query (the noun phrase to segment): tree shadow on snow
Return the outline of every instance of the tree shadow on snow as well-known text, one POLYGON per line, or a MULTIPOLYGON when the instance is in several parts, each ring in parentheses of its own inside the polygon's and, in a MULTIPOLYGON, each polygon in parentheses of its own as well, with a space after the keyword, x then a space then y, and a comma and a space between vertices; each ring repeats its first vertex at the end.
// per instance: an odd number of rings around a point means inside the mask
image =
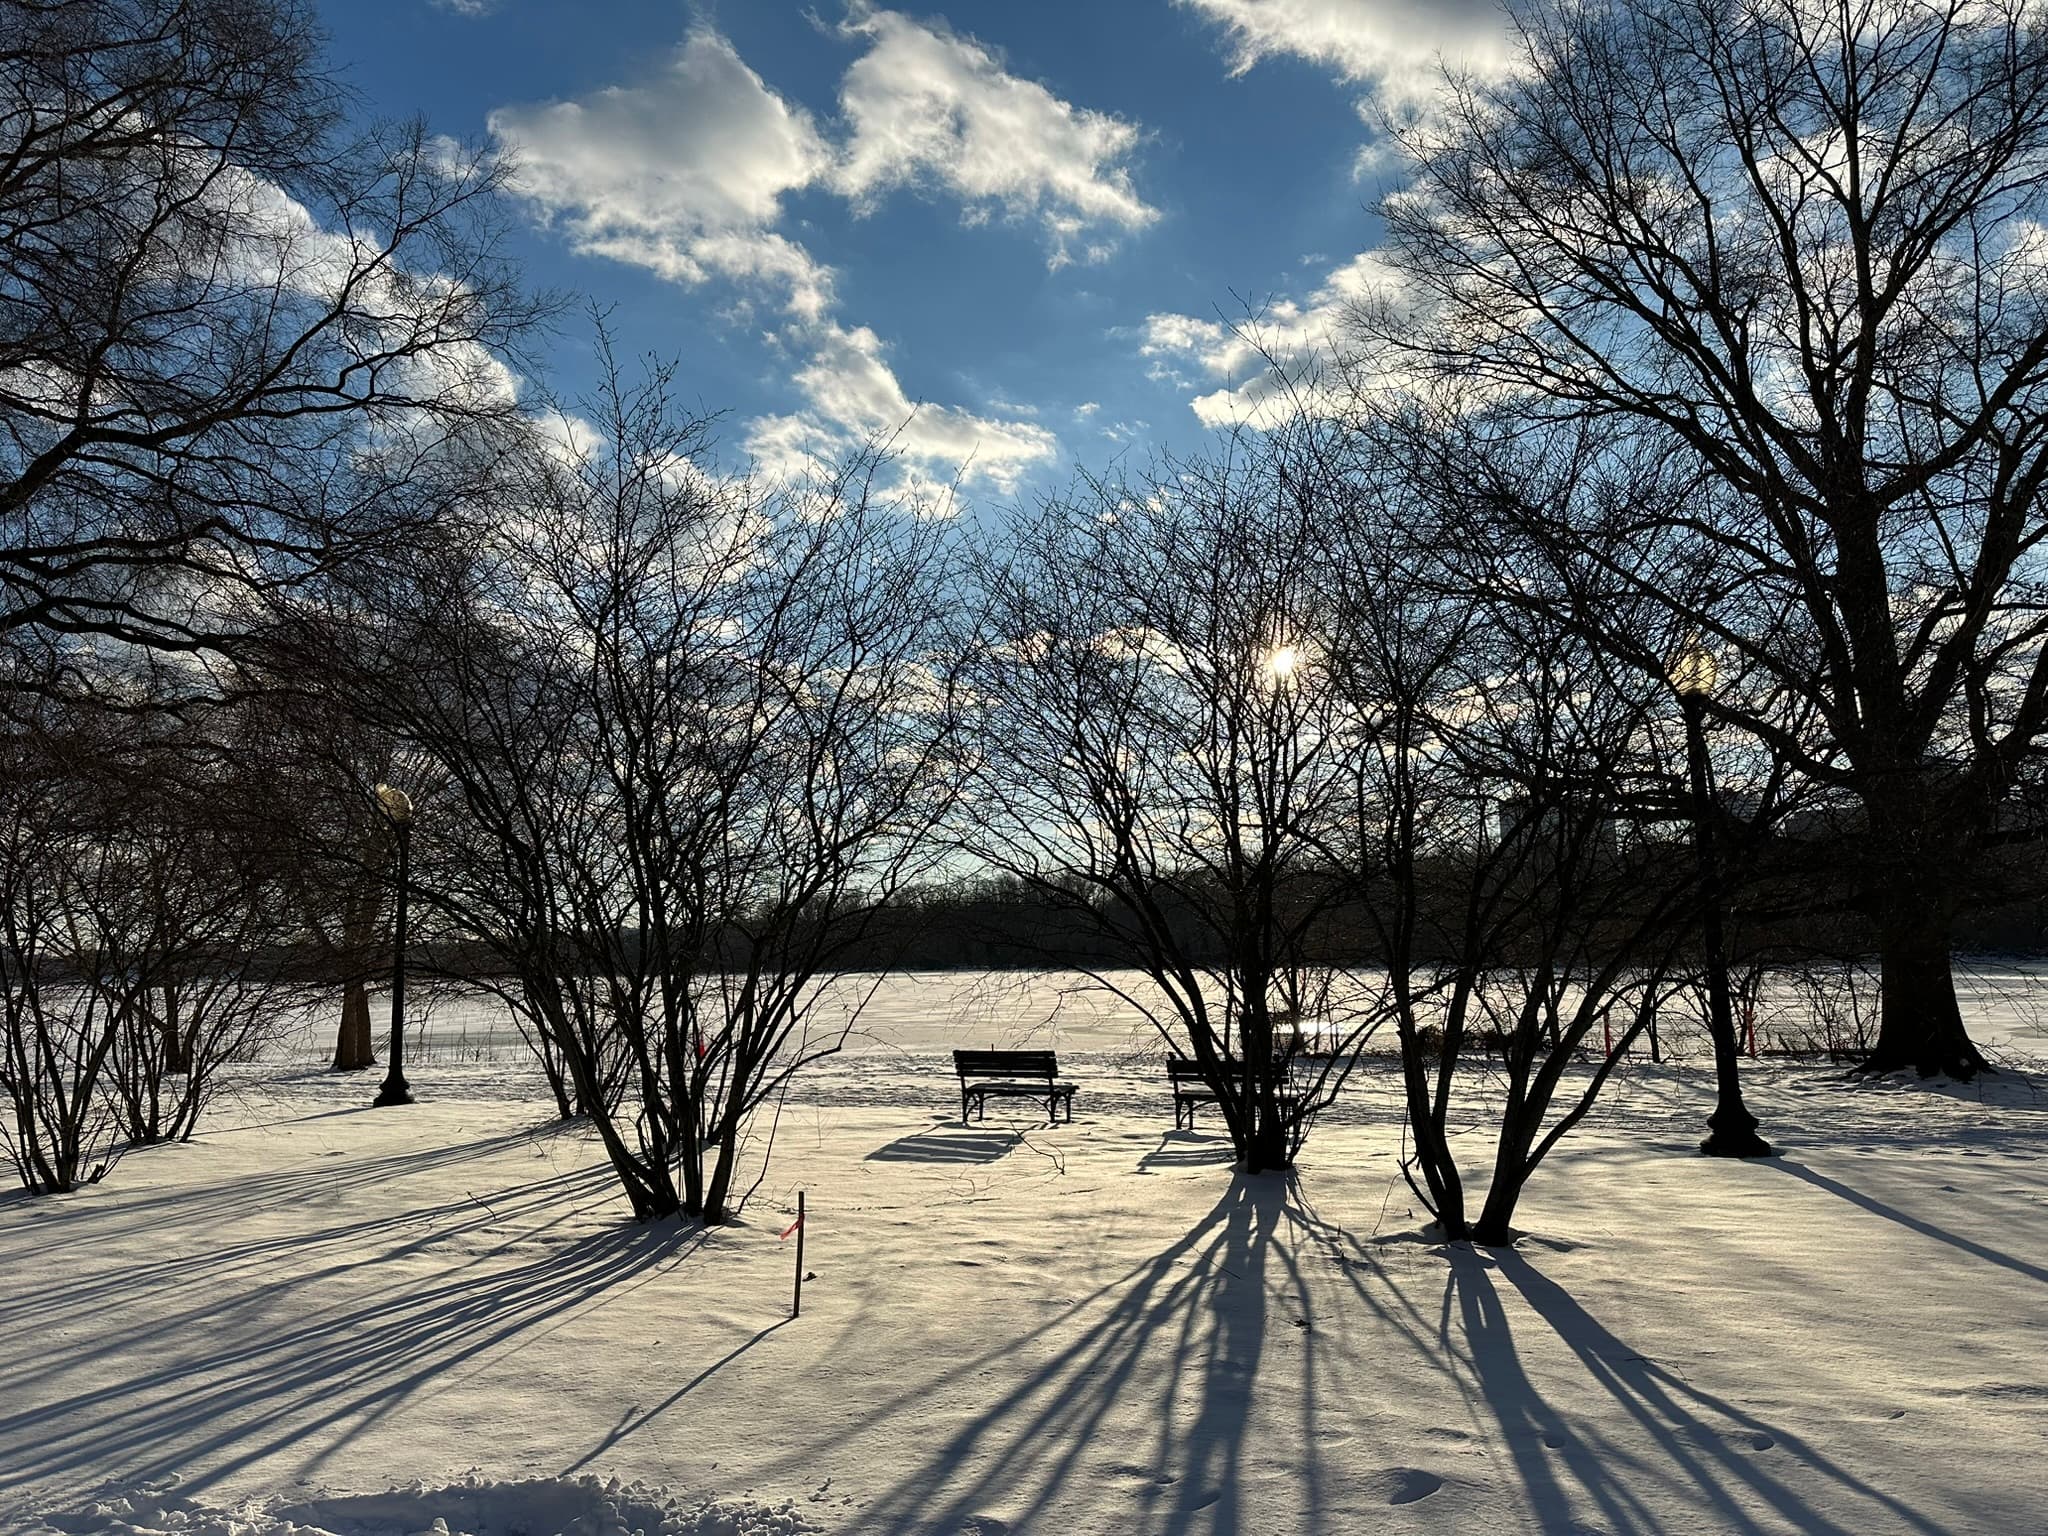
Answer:
POLYGON ((1940 1536, 1946 1528, 1834 1462, 1810 1441, 1702 1389, 1628 1344, 1517 1251, 1446 1248, 1445 1331, 1462 1341, 1481 1406, 1496 1420, 1528 1499, 1544 1528, 1564 1528, 1576 1514, 1565 1477, 1597 1511, 1602 1528, 1614 1533, 1662 1533, 1672 1507, 1688 1510, 1715 1529, 1752 1530, 1759 1508, 1810 1536, 1854 1536, 1876 1529, 1940 1536), (1504 1280, 1623 1412, 1627 1438, 1615 1433, 1606 1414, 1570 1420, 1552 1405, 1519 1348, 1500 1287, 1504 1280), (1827 1496, 1819 1501, 1784 1476, 1796 1470, 1802 1483, 1820 1482, 1827 1496))
POLYGON ((2048 1269, 2008 1254, 1911 1215, 1797 1162, 1781 1157, 1760 1161, 1760 1165, 1789 1175, 1917 1233, 1953 1247, 1972 1256, 2037 1281, 2048 1282, 2048 1269))
MULTIPOLYGON (((1242 1507, 1248 1408, 1268 1336, 1275 1243, 1289 1191, 1281 1176, 1237 1176, 1209 1212, 1164 1250, 1078 1301, 1058 1318, 958 1361, 871 1410, 866 1419, 890 1416, 934 1395, 972 1392, 1006 1381, 985 1406, 861 1511, 858 1528, 900 1533, 1052 1529, 1068 1492, 1111 1482, 1150 1529, 1237 1532, 1267 1513, 1242 1507), (1157 1425, 1149 1446, 1130 1438, 1133 1411, 1139 1422, 1157 1425)), ((807 1443, 804 1464, 818 1457, 821 1447, 807 1443)))
POLYGON ((1360 1239, 1324 1221, 1303 1201, 1302 1218, 1351 1282, 1351 1299, 1389 1328, 1403 1349, 1388 1350, 1382 1366, 1391 1382, 1431 1372, 1452 1384, 1477 1426, 1491 1419, 1540 1530, 1579 1530, 1588 1518, 1611 1536, 1652 1536, 1669 1530, 1672 1510, 1687 1510, 1701 1530, 1756 1529, 1756 1511, 1768 1510, 1784 1527, 1819 1536, 1854 1536, 1877 1529, 1939 1536, 1946 1528, 1838 1464, 1797 1434, 1696 1387, 1624 1341, 1520 1251, 1441 1243, 1423 1235, 1360 1239), (1445 1266, 1441 1308, 1432 1319, 1416 1306, 1412 1282, 1392 1279, 1384 1264, 1390 1242, 1406 1254, 1428 1252, 1445 1266), (1563 1387, 1576 1392, 1585 1378, 1610 1396, 1624 1415, 1570 1416, 1553 1404, 1563 1387), (1565 1344, 1585 1377, 1559 1375, 1550 1337, 1565 1344), (1519 1339, 1506 1297, 1517 1297, 1543 1326, 1534 1339, 1525 1313, 1519 1339))
MULTIPOLYGON (((190 1186, 169 1197, 157 1190, 112 1188, 92 1206, 50 1207, 64 1218, 60 1232, 26 1226, 9 1235, 26 1244, 46 1274, 49 1260, 64 1255, 63 1282, 0 1297, 0 1329, 11 1334, 124 1297, 147 1293, 159 1307, 151 1332, 212 1317, 217 1295, 256 1275, 268 1274, 280 1259, 331 1258, 326 1267, 269 1283, 262 1292, 273 1299, 355 1266, 364 1242, 410 1236, 394 1253, 402 1255, 451 1236, 465 1236, 582 1193, 588 1205, 610 1197, 609 1170, 594 1166, 499 1189, 459 1178, 461 1167, 535 1140, 533 1133, 513 1132, 447 1145, 344 1159, 190 1186), (461 1189, 441 1204, 423 1207, 401 1200, 384 1213, 322 1222, 322 1212, 358 1202, 363 1191, 430 1173, 461 1189), (221 1221, 263 1210, 290 1210, 295 1218, 288 1227, 223 1247, 216 1240, 221 1221), (94 1262, 107 1238, 132 1232, 140 1219, 160 1257, 117 1265, 94 1262), (184 1296, 193 1298, 189 1310, 176 1310, 184 1296)), ((94 1348, 68 1351, 50 1363, 68 1369, 98 1353, 117 1353, 136 1342, 115 1331, 94 1348)), ((13 1386, 36 1379, 32 1373, 11 1378, 13 1386)), ((11 1253, 0 1245, 0 1274, 11 1253)))
MULTIPOLYGON (((115 1475, 132 1482, 177 1472, 194 1492, 287 1448, 299 1450, 304 1477, 339 1458, 355 1439, 415 1396, 629 1294, 703 1241, 702 1230, 676 1221, 587 1231, 587 1211, 616 1201, 605 1170, 592 1168, 501 1190, 466 1190, 452 1168, 442 1175, 461 1193, 441 1205, 299 1228, 182 1258, 171 1243, 161 1261, 61 1284, 61 1296, 22 1296, 0 1315, 0 1326, 33 1328, 49 1310, 76 1308, 81 1296, 146 1286, 155 1304, 100 1332, 88 1347, 66 1346, 0 1380, 0 1488, 115 1475), (89 1384, 20 1409, 22 1385, 59 1373, 89 1384), (440 1249, 429 1279, 408 1264, 440 1249), (265 1284, 229 1278, 244 1271, 279 1273, 265 1284), (572 1239, 557 1230, 572 1221, 585 1231, 572 1239)), ((181 1236, 217 1206, 289 1198, 307 1174, 302 1170, 194 1192, 192 1210, 181 1201, 161 1207, 166 1230, 181 1236)), ((448 1149, 354 1161, 324 1176, 354 1186, 441 1164, 448 1149)), ((485 1138, 459 1149, 466 1158, 486 1155, 503 1138, 485 1138)))

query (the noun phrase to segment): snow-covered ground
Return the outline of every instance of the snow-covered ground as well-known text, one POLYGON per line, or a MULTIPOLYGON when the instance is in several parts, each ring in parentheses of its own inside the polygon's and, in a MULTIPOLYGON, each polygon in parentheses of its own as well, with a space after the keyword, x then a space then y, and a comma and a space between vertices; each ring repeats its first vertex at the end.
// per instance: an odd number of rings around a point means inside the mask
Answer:
POLYGON ((1977 1090, 1847 1081, 1826 1067, 1760 1061, 1749 1074, 1752 1103, 1783 1158, 1737 1165, 1691 1156, 1710 1090, 1704 1063, 1634 1068, 1531 1186, 1513 1253, 1430 1244, 1394 1164, 1401 1128, 1388 1070, 1366 1071, 1346 1111, 1318 1130, 1295 1182, 1233 1179, 1216 1127, 1174 1133, 1165 1088, 1126 1009, 1072 1004, 1046 1023, 1053 986, 928 979, 885 987, 861 1039, 793 1095, 744 1223, 712 1232, 632 1226, 593 1144, 550 1122, 538 1083, 489 1009, 448 1005, 431 1019, 409 1110, 368 1110, 372 1082, 317 1071, 318 1039, 249 1071, 194 1144, 130 1155, 105 1183, 63 1200, 0 1200, 0 1531, 228 1536, 575 1533, 994 1532, 2048 1532, 2048 1107, 2031 976, 2014 969, 1972 994, 1978 1029, 2017 1066, 1977 1090), (1049 1042, 1080 1089, 1074 1125, 1048 1128, 1023 1113, 960 1127, 947 1047, 1049 1042), (803 1316, 788 1318, 794 1242, 777 1239, 801 1187, 810 1211, 803 1316))

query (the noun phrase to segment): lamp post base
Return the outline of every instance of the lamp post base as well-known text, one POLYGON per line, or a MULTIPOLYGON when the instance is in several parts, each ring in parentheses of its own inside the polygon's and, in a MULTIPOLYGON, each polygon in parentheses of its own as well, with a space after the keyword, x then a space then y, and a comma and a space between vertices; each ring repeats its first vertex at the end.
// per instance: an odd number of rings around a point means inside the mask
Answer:
POLYGON ((399 1105, 409 1105, 415 1102, 409 1090, 409 1084, 401 1077, 387 1077, 373 1101, 373 1107, 387 1107, 399 1105))

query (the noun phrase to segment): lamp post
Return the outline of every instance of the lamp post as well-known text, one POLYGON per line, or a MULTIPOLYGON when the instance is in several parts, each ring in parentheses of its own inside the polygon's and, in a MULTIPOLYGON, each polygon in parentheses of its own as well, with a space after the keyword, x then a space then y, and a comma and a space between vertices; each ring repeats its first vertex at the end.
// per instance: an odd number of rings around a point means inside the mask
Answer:
POLYGON ((378 784, 375 792, 379 807, 396 830, 398 853, 397 890, 395 917, 391 1017, 387 1074, 373 1103, 373 1108, 414 1103, 403 1069, 403 1039, 409 879, 409 837, 413 806, 405 792, 387 784, 378 784))
POLYGON ((1716 810, 1710 785, 1704 729, 1704 705, 1716 685, 1717 669, 1713 656, 1695 640, 1690 641, 1671 664, 1671 679, 1685 722, 1688 769, 1702 900, 1702 937, 1709 1007, 1709 1023, 1716 1065, 1717 1105, 1708 1122, 1710 1133, 1700 1144, 1702 1153, 1715 1156, 1752 1157, 1772 1155, 1772 1147, 1757 1134, 1757 1121, 1744 1105, 1738 1070, 1738 1049, 1732 1020, 1722 918, 1723 898, 1719 857, 1715 834, 1716 810))

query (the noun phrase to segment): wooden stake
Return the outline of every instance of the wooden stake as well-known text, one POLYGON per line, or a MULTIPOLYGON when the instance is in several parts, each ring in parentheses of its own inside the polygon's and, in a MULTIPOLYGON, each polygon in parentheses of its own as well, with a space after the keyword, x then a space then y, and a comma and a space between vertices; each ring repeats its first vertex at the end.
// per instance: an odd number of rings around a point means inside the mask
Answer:
POLYGON ((792 1317, 799 1317, 801 1309, 801 1293, 804 1274, 805 1218, 805 1193, 799 1190, 796 1230, 795 1278, 793 1298, 792 1317))

